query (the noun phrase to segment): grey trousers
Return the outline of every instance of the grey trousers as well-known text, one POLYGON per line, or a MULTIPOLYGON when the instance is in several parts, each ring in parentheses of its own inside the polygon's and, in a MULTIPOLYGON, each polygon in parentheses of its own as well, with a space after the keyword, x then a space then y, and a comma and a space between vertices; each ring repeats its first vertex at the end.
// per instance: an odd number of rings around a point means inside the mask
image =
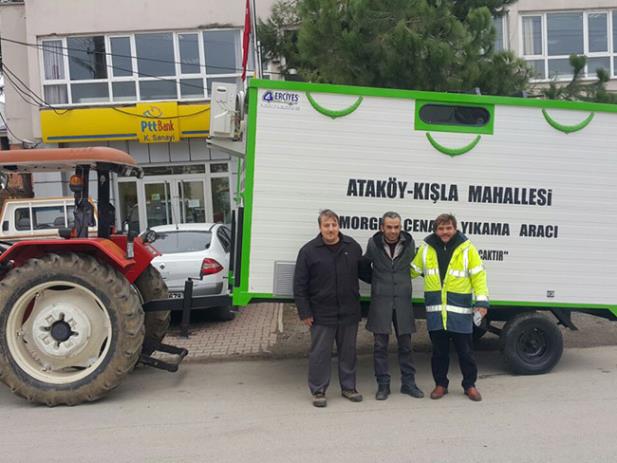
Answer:
POLYGON ((309 364, 308 383, 311 394, 319 392, 325 393, 330 383, 332 346, 336 342, 338 357, 338 369, 340 386, 342 390, 356 390, 356 343, 358 328, 358 322, 346 325, 327 326, 314 324, 311 328, 311 347, 309 357, 309 364))
MULTIPOLYGON (((398 358, 401 375, 401 385, 410 386, 415 384, 415 377, 416 371, 412 356, 412 349, 411 334, 405 334, 399 335, 395 312, 393 312, 393 324, 398 346, 398 358)), ((374 333, 374 368, 376 379, 378 384, 390 384, 390 378, 388 360, 388 350, 389 334, 384 334, 374 333)))

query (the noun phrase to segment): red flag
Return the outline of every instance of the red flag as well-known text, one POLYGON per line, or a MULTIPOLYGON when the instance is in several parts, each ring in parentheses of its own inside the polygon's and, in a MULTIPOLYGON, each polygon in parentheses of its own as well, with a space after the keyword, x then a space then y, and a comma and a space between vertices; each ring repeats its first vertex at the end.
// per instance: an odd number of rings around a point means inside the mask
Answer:
POLYGON ((243 53, 242 62, 242 81, 244 81, 246 77, 247 64, 248 60, 249 47, 251 30, 251 23, 250 0, 246 0, 245 19, 243 35, 242 46, 243 53))

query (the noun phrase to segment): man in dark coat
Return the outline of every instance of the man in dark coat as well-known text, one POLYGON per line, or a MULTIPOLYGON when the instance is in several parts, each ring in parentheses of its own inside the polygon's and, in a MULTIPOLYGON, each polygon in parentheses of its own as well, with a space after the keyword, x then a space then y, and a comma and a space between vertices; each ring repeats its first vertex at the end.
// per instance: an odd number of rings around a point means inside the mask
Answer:
POLYGON ((330 381, 332 344, 337 343, 339 379, 343 397, 353 402, 362 402, 362 395, 356 390, 356 343, 358 324, 361 318, 361 310, 359 296, 358 267, 363 254, 361 248, 355 240, 339 232, 339 217, 332 210, 323 210, 318 219, 320 234, 301 248, 297 258, 294 277, 294 295, 300 318, 310 329, 311 335, 308 382, 314 406, 324 408, 327 404, 325 393, 330 381))
POLYGON ((410 265, 415 255, 415 244, 411 235, 401 229, 401 216, 395 212, 385 212, 379 231, 368 241, 367 250, 362 263, 362 267, 371 266, 371 300, 366 328, 374 334, 374 369, 378 386, 376 400, 386 400, 390 392, 390 375, 388 369, 388 349, 389 335, 393 325, 398 344, 398 357, 401 374, 401 393, 420 399, 425 396, 415 383, 415 368, 412 356, 411 335, 416 331, 411 296, 410 265))

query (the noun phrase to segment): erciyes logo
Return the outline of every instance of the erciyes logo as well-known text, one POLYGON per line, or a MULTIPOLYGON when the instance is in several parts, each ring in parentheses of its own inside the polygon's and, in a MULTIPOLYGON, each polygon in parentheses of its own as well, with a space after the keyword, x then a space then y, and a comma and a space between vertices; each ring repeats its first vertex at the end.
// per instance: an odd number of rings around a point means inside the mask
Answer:
POLYGON ((299 100, 299 96, 297 93, 277 91, 266 91, 263 96, 263 101, 271 103, 282 103, 290 105, 294 105, 298 104, 299 100))

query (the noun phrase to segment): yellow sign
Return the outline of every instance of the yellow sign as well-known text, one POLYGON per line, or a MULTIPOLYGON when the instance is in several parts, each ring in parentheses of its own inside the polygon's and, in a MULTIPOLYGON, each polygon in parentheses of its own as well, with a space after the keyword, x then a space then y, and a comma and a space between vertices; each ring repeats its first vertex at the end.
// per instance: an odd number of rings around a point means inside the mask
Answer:
POLYGON ((179 104, 175 102, 150 102, 128 106, 58 109, 54 110, 46 109, 40 111, 42 136, 44 143, 61 143, 124 140, 134 140, 143 143, 176 142, 182 138, 209 137, 210 115, 210 104, 205 103, 189 104, 179 104))
POLYGON ((156 104, 144 103, 136 105, 136 111, 141 113, 141 117, 136 121, 138 126, 136 131, 140 143, 166 143, 179 141, 179 125, 177 115, 177 102, 161 102, 156 104))

